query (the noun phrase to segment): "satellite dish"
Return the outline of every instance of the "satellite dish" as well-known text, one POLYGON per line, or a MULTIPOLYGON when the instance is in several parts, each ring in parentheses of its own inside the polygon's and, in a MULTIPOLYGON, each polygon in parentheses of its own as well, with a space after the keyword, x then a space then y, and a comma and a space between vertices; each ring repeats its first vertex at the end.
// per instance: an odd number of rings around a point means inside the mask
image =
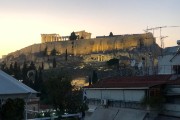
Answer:
POLYGON ((35 75, 35 70, 29 70, 27 73, 27 77, 29 78, 35 75))
POLYGON ((143 66, 142 62, 139 62, 138 67, 139 69, 143 67, 143 66))
POLYGON ((136 63, 136 61, 135 60, 131 60, 131 66, 134 67, 136 63))

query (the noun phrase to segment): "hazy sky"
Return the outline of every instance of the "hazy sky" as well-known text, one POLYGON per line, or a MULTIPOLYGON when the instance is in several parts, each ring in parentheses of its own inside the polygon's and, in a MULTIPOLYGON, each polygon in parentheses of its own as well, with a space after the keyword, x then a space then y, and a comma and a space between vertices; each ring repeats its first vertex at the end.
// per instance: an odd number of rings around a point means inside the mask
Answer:
MULTIPOLYGON (((180 26, 180 0, 0 0, 0 56, 7 54, 14 51, 36 43, 41 43, 40 33, 57 33, 61 35, 70 35, 71 31, 76 31, 85 30, 92 33, 92 37, 95 37, 97 35, 108 35, 111 31, 115 34, 129 34, 144 33, 144 29, 153 27, 164 26, 180 26)), ((180 27, 176 27, 172 28, 162 28, 162 35, 168 36, 165 40, 165 47, 170 46, 176 45, 176 40, 180 39, 180 27)), ((155 37, 159 37, 159 30, 155 30, 155 37)), ((159 43, 159 38, 157 38, 157 42, 159 43)))

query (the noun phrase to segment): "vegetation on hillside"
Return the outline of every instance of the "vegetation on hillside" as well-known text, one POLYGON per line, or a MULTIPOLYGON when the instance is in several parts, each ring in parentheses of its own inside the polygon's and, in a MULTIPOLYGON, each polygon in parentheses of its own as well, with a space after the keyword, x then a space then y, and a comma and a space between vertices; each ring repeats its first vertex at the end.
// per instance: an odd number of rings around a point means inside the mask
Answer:
POLYGON ((73 31, 70 36, 69 39, 72 40, 76 40, 77 38, 77 37, 74 31, 73 31))
POLYGON ((0 110, 0 119, 5 120, 22 120, 24 117, 24 107, 25 103, 24 103, 23 99, 16 98, 18 99, 7 99, 5 103, 6 104, 3 104, 0 110))
MULTIPOLYGON (((77 89, 76 87, 71 85, 72 78, 71 77, 66 71, 56 71, 55 69, 49 70, 44 73, 43 66, 43 62, 41 67, 40 65, 39 68, 36 68, 33 62, 33 61, 28 65, 25 61, 21 70, 17 62, 14 63, 14 66, 12 63, 8 68, 4 62, 2 69, 3 70, 10 75, 14 77, 18 77, 14 74, 18 74, 19 80, 23 80, 22 82, 32 88, 41 93, 39 96, 40 98, 40 104, 44 104, 46 105, 53 106, 52 109, 54 109, 58 110, 61 114, 67 112, 67 113, 71 113, 84 112, 87 107, 84 107, 83 101, 82 90, 77 89), (43 80, 44 77, 46 77, 46 80, 43 80)), ((96 79, 96 78, 97 77, 93 78, 96 79)), ((3 111, 6 112, 8 111, 3 111)))
POLYGON ((109 35, 111 37, 113 37, 113 33, 111 31, 109 35))

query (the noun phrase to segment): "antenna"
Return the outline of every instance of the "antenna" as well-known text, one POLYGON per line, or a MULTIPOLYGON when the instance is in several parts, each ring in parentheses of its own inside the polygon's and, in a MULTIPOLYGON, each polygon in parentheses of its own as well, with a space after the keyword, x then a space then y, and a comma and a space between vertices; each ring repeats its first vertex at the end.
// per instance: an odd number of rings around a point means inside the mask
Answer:
POLYGON ((163 41, 164 43, 163 39, 167 37, 163 37, 162 34, 162 28, 167 28, 176 27, 180 27, 180 26, 161 26, 159 27, 150 28, 146 27, 148 28, 144 30, 146 32, 147 34, 147 32, 152 30, 153 32, 153 37, 154 35, 154 30, 155 30, 159 29, 160 31, 160 36, 161 48, 165 47, 162 45, 164 45, 163 41))
POLYGON ((161 44, 161 48, 164 48, 164 38, 167 38, 169 36, 161 36, 161 38, 160 38, 162 43, 161 44))

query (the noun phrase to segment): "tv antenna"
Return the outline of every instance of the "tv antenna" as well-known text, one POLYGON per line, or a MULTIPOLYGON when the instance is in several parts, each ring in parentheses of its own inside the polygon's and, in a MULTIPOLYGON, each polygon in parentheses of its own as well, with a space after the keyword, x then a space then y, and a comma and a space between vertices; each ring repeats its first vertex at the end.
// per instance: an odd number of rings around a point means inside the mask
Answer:
POLYGON ((164 48, 164 38, 168 37, 166 36, 162 36, 162 28, 169 28, 176 27, 180 27, 180 26, 161 26, 159 27, 150 28, 146 27, 148 28, 144 30, 146 33, 152 30, 153 32, 153 37, 154 35, 154 31, 159 29, 160 31, 159 30, 160 35, 160 37, 159 35, 161 46, 160 44, 161 48, 164 48))

